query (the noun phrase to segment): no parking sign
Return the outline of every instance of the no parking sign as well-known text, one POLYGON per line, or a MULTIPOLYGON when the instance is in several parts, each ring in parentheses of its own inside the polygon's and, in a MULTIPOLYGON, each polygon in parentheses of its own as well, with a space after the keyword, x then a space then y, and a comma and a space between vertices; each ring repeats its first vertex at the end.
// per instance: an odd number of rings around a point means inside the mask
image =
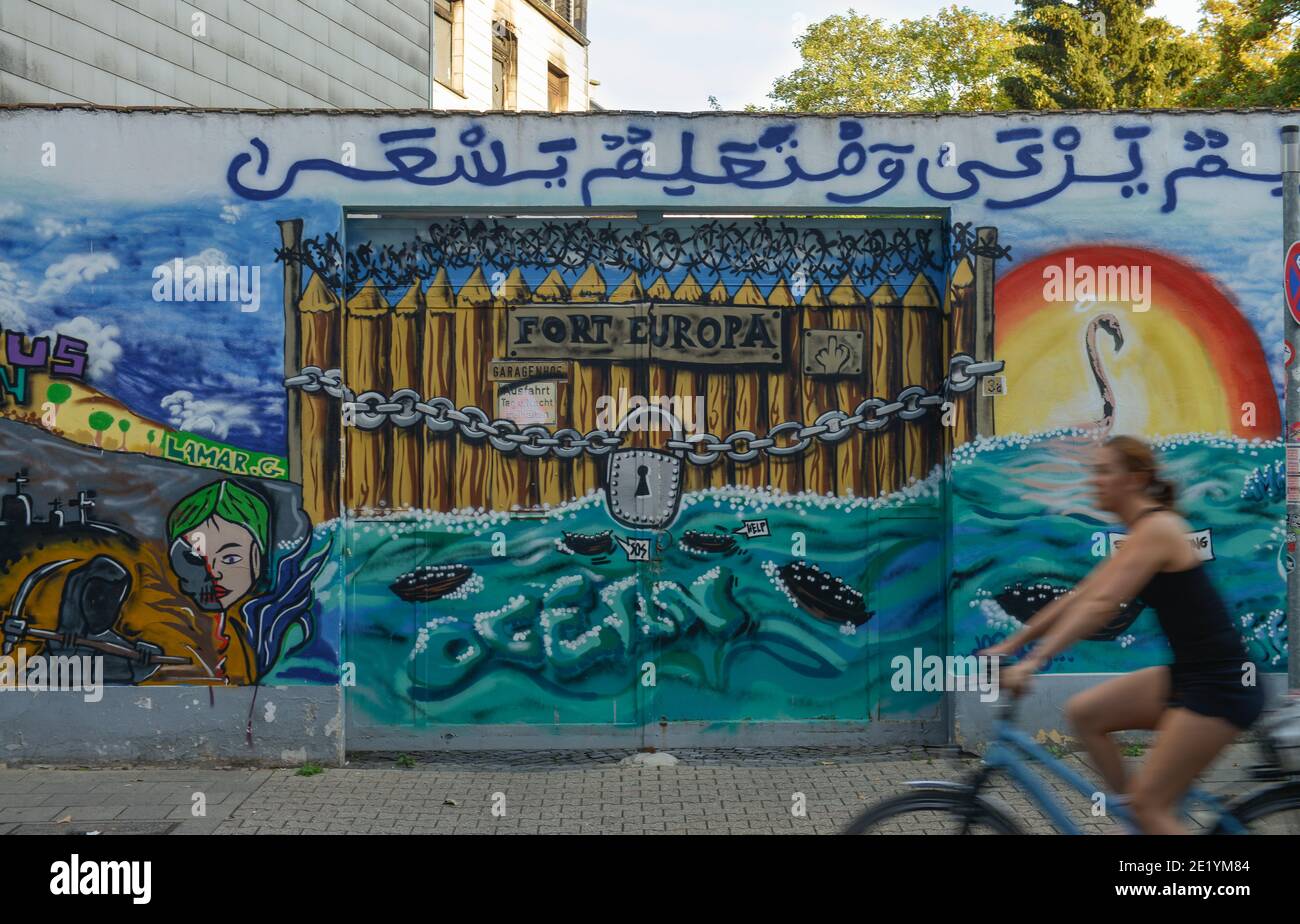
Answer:
POLYGON ((1290 245, 1286 255, 1284 268, 1285 290, 1288 309, 1295 323, 1300 324, 1300 240, 1290 245))

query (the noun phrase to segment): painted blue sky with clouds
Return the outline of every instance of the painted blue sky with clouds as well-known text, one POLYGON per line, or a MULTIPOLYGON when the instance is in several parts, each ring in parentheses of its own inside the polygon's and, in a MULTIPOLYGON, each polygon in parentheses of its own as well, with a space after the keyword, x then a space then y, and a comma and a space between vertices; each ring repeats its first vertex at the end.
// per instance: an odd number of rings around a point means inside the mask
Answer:
POLYGON ((89 382, 145 416, 247 448, 284 454, 284 394, 282 386, 283 304, 282 266, 274 261, 281 240, 276 218, 302 217, 312 233, 336 230, 338 207, 287 201, 272 209, 258 209, 217 198, 134 207, 112 206, 11 190, 0 192, 0 326, 30 334, 65 333, 90 341, 89 382), (244 313, 236 302, 155 302, 154 267, 176 260, 259 268, 260 310, 244 313))

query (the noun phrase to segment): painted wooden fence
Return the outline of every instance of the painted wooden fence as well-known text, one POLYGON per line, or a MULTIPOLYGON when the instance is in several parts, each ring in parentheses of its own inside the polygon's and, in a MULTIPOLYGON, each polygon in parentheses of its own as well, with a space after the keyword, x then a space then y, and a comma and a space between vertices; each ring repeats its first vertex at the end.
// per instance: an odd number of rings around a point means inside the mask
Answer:
MULTIPOLYGON (((630 361, 572 361, 568 378, 558 382, 556 429, 570 427, 584 433, 596 427, 598 400, 602 395, 705 396, 706 430, 719 438, 746 429, 763 437, 772 426, 791 419, 810 424, 829 409, 851 412, 868 396, 891 400, 907 385, 936 389, 946 375, 946 357, 955 353, 992 357, 992 259, 973 255, 954 264, 942 297, 924 275, 864 292, 847 277, 832 285, 806 285, 799 298, 783 280, 765 292, 750 279, 731 289, 720 282, 707 288, 691 275, 673 287, 661 276, 645 283, 635 274, 615 283, 591 265, 569 286, 556 271, 531 290, 516 271, 494 289, 479 269, 454 289, 445 270, 396 292, 365 282, 345 304, 314 275, 304 285, 286 271, 286 374, 308 365, 342 369, 344 382, 356 393, 414 388, 425 399, 442 396, 497 417, 495 387, 487 375, 490 361, 506 357, 507 307, 540 303, 628 305, 628 311, 651 302, 770 307, 780 311, 785 361, 778 367, 684 366, 658 360, 653 353, 630 361), (807 329, 860 330, 865 342, 862 374, 829 378, 803 374, 801 341, 807 329)), ((290 462, 301 474, 305 509, 315 522, 337 516, 341 505, 357 515, 378 516, 405 510, 543 510, 602 487, 606 457, 528 458, 463 438, 456 430, 437 434, 423 426, 367 430, 341 426, 338 401, 321 392, 299 396, 290 404, 290 462)), ((782 459, 765 454, 744 464, 723 457, 708 466, 687 465, 686 490, 737 485, 841 495, 876 496, 926 476, 952 446, 992 431, 992 401, 957 399, 957 421, 946 433, 937 413, 867 433, 859 432, 836 444, 814 441, 803 454, 782 459)), ((634 434, 637 445, 663 446, 667 432, 634 434)), ((282 221, 286 246, 294 246, 302 224, 282 221)), ((996 244, 996 229, 980 229, 981 241, 996 244)))

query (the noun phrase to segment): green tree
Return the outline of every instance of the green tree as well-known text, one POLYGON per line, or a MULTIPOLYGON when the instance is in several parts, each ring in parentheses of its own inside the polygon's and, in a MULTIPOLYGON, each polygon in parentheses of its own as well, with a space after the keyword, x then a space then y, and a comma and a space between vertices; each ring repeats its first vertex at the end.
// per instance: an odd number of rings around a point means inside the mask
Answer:
POLYGON ((51 382, 46 391, 46 400, 56 408, 50 420, 50 430, 57 426, 57 416, 58 408, 70 398, 72 393, 70 386, 60 382, 51 382))
POLYGON ((147 431, 146 438, 150 448, 148 453, 152 455, 152 450, 156 437, 156 431, 152 429, 147 431))
POLYGON ((833 15, 810 26, 796 44, 803 63, 791 73, 776 80, 769 94, 773 109, 818 112, 851 110, 894 111, 997 110, 1011 108, 1011 101, 1001 89, 1000 77, 1025 70, 1013 52, 1024 40, 999 18, 954 5, 939 11, 936 15, 892 24, 851 10, 844 15, 833 15))
POLYGON ((131 423, 127 418, 118 419, 118 427, 122 434, 121 444, 118 451, 124 451, 126 447, 126 435, 128 430, 130 429, 131 423))
POLYGON ((113 424, 114 418, 106 412, 102 411, 95 411, 89 415, 87 423, 95 433, 95 447, 102 448, 103 433, 113 424))
POLYGON ((1179 104, 1181 96, 1211 69, 1211 46, 1200 36, 1190 36, 1161 18, 1145 15, 1153 0, 1079 0, 1065 3, 1054 0, 1018 0, 1019 10, 1011 24, 1025 40, 1014 52, 1024 69, 1005 75, 1000 86, 1018 109, 1093 109, 1167 107, 1179 104))
POLYGON ((1213 58, 1212 71, 1195 83, 1183 97, 1184 104, 1195 106, 1293 106, 1300 102, 1300 32, 1296 25, 1300 14, 1300 0, 1203 0, 1201 32, 1213 58))

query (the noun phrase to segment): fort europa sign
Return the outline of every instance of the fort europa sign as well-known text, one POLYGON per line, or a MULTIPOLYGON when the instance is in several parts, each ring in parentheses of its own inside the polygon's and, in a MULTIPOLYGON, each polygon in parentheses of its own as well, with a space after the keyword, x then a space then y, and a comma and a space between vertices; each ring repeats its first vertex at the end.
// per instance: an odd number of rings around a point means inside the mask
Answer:
POLYGON ((747 306, 632 303, 611 305, 554 306, 542 305, 517 306, 508 308, 507 345, 510 359, 587 359, 630 360, 652 358, 660 362, 684 364, 715 364, 780 365, 783 356, 781 310, 747 306))

